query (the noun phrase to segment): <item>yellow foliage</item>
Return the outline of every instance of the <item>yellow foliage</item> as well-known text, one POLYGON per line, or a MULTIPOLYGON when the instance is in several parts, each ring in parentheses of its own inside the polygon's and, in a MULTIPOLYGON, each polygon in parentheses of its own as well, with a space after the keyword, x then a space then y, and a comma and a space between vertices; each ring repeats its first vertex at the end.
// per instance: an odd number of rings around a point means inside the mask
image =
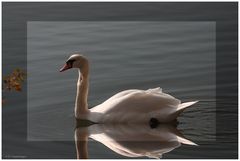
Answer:
POLYGON ((17 91, 21 91, 22 87, 22 82, 23 84, 25 77, 26 79, 26 73, 22 70, 18 68, 16 69, 12 72, 12 73, 8 75, 3 78, 3 83, 4 81, 3 88, 5 90, 9 90, 9 91, 13 90, 17 91))

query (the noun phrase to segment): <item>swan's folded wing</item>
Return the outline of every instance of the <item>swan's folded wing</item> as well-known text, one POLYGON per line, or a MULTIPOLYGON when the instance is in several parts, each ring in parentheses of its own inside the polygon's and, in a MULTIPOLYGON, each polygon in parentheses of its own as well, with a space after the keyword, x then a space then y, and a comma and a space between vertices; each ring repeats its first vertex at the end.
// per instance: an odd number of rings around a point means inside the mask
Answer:
POLYGON ((181 102, 177 99, 173 97, 168 94, 162 92, 161 88, 157 88, 153 89, 150 89, 145 91, 143 90, 129 90, 118 93, 101 104, 92 109, 92 111, 97 112, 101 112, 105 114, 115 113, 115 114, 119 113, 126 114, 142 114, 146 114, 150 112, 157 111, 161 109, 168 109, 173 107, 177 107, 181 102))
POLYGON ((129 89, 131 90, 125 90, 118 93, 114 95, 108 99, 104 102, 102 103, 106 103, 117 99, 125 96, 131 93, 137 92, 138 91, 139 92, 143 90, 133 89, 129 89))

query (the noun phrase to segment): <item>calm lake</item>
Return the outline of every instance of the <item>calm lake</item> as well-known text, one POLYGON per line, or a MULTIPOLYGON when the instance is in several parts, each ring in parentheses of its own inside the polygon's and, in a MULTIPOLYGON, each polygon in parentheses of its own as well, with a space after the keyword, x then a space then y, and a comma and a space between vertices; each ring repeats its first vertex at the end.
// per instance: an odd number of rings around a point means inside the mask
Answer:
MULTIPOLYGON (((185 111, 179 119, 180 123, 177 128, 182 130, 185 136, 195 142, 204 141, 215 141, 216 132, 215 101, 215 22, 33 22, 28 22, 28 34, 27 32, 28 50, 28 141, 69 141, 74 140, 73 133, 75 125, 73 111, 75 101, 76 89, 77 70, 60 73, 59 69, 65 62, 69 55, 75 51, 79 51, 89 59, 90 63, 90 77, 89 108, 99 104, 114 94, 123 90, 130 89, 146 89, 160 87, 166 92, 178 98, 183 102, 190 101, 199 100, 200 102, 185 111)), ((97 149, 98 142, 93 142, 93 146, 89 149, 97 149)), ((198 147, 190 147, 194 150, 198 147)), ((94 153, 90 156, 94 157, 94 153)))
MULTIPOLYGON (((76 134, 86 131, 89 135, 88 144, 79 147, 87 150, 89 158, 165 158, 211 158, 225 156, 235 156, 237 152, 233 151, 236 147, 236 138, 228 139, 237 134, 235 130, 224 133, 216 133, 216 28, 216 21, 211 21, 27 21, 27 28, 27 109, 27 141, 35 151, 26 157, 33 158, 77 158, 75 144, 76 134), (76 128, 74 116, 74 107, 76 92, 77 70, 75 69, 60 73, 59 69, 63 66, 68 57, 75 52, 80 52, 87 57, 90 63, 90 76, 88 104, 90 108, 99 104, 120 91, 130 89, 145 89, 161 87, 163 91, 179 99, 183 102, 199 100, 199 102, 183 112, 178 119, 179 123, 176 127, 159 127, 155 129, 141 126, 132 127, 126 126, 93 126, 86 129, 76 128), (180 136, 198 145, 182 145, 168 140, 170 136, 175 139, 175 135, 180 136), (46 149, 45 145, 49 145, 51 154, 39 156, 40 152, 45 154, 46 149), (156 140, 150 140, 152 135, 156 136, 156 140), (148 144, 155 144, 149 148, 148 144), (140 138, 137 142, 134 138, 140 138), (124 139, 119 141, 124 135, 124 139)), ((9 144, 4 151, 8 151, 22 133, 16 133, 9 136, 9 144)), ((221 107, 232 107, 237 105, 230 102, 223 102, 221 107)), ((11 108, 7 113, 14 113, 13 109, 15 105, 10 103, 7 108, 11 108)), ((225 70, 235 70, 229 63, 227 66, 223 65, 225 70)), ((230 108, 224 117, 233 115, 230 108)), ((18 55, 10 64, 18 63, 18 55)), ((229 89, 236 85, 228 83, 229 89)), ((14 94, 16 98, 20 94, 14 94)), ((21 104, 21 98, 17 101, 21 104)), ((24 151, 30 151, 29 147, 24 151)))

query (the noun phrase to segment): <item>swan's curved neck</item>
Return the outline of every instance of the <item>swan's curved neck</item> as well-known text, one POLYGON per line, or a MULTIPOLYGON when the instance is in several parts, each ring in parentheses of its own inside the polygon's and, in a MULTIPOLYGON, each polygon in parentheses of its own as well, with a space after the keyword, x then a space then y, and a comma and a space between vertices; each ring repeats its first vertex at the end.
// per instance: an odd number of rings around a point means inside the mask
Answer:
POLYGON ((89 82, 88 75, 88 70, 82 71, 81 72, 79 68, 79 76, 77 84, 77 92, 75 104, 75 117, 78 119, 87 119, 85 118, 89 112, 87 100, 88 96, 88 86, 89 82))

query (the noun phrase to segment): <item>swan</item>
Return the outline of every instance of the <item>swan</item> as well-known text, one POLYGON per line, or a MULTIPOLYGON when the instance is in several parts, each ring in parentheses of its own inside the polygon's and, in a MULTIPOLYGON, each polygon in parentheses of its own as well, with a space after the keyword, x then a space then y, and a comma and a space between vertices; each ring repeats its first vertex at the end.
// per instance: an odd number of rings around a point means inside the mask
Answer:
POLYGON ((193 146, 198 146, 197 144, 185 138, 181 132, 175 127, 170 124, 161 124, 155 128, 151 128, 150 126, 142 124, 135 124, 137 125, 129 124, 96 124, 86 127, 77 127, 75 130, 75 141, 77 156, 78 159, 83 158, 88 158, 88 147, 87 143, 89 138, 98 142, 104 145, 116 153, 123 156, 128 157, 134 158, 138 157, 161 158, 163 154, 167 153, 179 147, 183 144, 193 146))
POLYGON ((60 73, 61 72, 74 68, 78 69, 79 77, 77 83, 77 89, 75 105, 75 118, 78 120, 87 120, 94 123, 149 123, 152 127, 159 123, 167 123, 175 120, 183 110, 199 101, 195 101, 183 103, 179 100, 168 94, 164 93, 160 87, 146 90, 132 89, 123 91, 116 94, 111 97, 104 102, 90 109, 88 108, 87 97, 88 99, 89 76, 89 63, 88 59, 79 53, 75 53, 68 58, 64 66, 60 69, 60 73))

